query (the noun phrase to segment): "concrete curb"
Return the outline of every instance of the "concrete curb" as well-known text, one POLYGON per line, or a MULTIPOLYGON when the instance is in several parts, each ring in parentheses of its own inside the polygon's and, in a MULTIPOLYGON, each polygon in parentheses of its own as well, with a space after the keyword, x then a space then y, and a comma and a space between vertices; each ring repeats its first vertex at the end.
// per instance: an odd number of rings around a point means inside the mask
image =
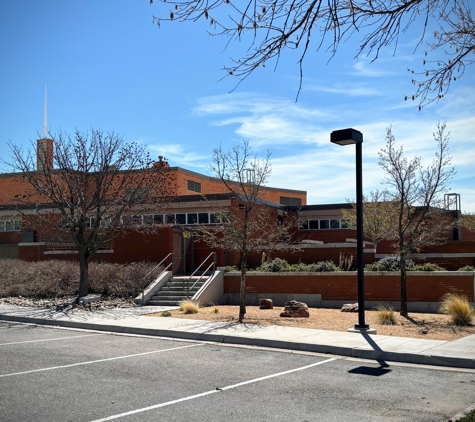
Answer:
POLYGON ((227 334, 207 332, 202 332, 160 328, 134 327, 120 324, 120 320, 115 323, 111 324, 105 319, 103 324, 96 320, 87 322, 66 320, 60 320, 0 314, 0 320, 50 326, 60 326, 70 328, 74 328, 130 334, 145 335, 190 340, 265 347, 328 354, 373 360, 439 366, 445 366, 459 368, 475 369, 475 358, 436 355, 428 353, 396 352, 341 345, 318 344, 303 341, 289 340, 284 340, 276 338, 269 339, 252 337, 249 335, 227 334))

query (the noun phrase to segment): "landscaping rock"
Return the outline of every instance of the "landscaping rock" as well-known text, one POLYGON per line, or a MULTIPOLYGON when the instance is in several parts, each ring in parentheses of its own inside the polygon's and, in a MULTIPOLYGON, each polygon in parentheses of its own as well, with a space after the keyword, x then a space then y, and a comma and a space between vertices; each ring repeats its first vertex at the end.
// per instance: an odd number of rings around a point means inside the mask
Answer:
POLYGON ((280 317, 304 318, 309 318, 309 313, 307 304, 293 300, 288 302, 285 302, 285 306, 284 310, 280 315, 280 317))
POLYGON ((341 312, 358 312, 358 303, 353 303, 355 304, 344 304, 342 308, 341 307, 341 312))
POLYGON ((273 301, 270 299, 260 299, 260 304, 259 308, 262 309, 273 309, 273 301))

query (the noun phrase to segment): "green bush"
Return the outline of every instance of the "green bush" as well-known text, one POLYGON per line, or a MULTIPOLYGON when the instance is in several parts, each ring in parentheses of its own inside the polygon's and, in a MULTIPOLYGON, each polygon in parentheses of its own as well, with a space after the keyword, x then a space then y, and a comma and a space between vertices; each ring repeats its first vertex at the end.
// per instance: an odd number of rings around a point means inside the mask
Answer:
POLYGON ((301 263, 295 264, 289 264, 286 260, 278 258, 274 258, 276 259, 262 263, 262 265, 255 270, 261 272, 329 272, 340 271, 340 268, 332 261, 324 261, 316 263, 308 264, 301 263))
POLYGON ((330 261, 322 261, 315 264, 317 268, 313 271, 320 272, 333 272, 340 271, 340 269, 333 261, 329 260, 330 261))
MULTIPOLYGON (((19 260, 3 259, 0 262, 0 297, 19 296, 36 299, 68 297, 78 295, 79 279, 79 263, 61 260, 53 260, 37 262, 28 262, 19 260)), ((145 279, 144 278, 153 268, 156 264, 144 262, 134 263, 125 265, 91 262, 89 266, 89 293, 97 293, 117 297, 126 297, 135 296, 158 275, 160 269, 156 270, 145 279)))
MULTIPOLYGON (((374 263, 365 265, 365 271, 400 271, 401 267, 400 262, 400 255, 389 255, 374 263)), ((414 262, 410 259, 406 259, 406 267, 409 271, 414 265, 414 262)))
POLYGON ((291 270, 291 266, 286 260, 278 258, 275 258, 275 259, 268 261, 263 262, 260 267, 259 266, 256 270, 260 272, 287 272, 291 270))
POLYGON ((429 263, 426 263, 422 264, 417 264, 410 268, 408 268, 408 271, 446 271, 446 269, 437 265, 438 264, 429 263))
POLYGON ((475 271, 475 267, 468 265, 467 265, 463 267, 458 269, 458 271, 475 271))

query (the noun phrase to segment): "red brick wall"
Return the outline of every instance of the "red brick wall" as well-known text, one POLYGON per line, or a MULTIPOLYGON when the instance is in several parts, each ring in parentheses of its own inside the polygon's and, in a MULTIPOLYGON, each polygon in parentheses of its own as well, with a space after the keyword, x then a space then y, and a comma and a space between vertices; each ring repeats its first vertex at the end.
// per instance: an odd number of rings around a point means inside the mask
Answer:
MULTIPOLYGON (((263 275, 248 273, 246 281, 246 292, 260 294, 320 294, 322 299, 327 301, 336 300, 357 301, 357 273, 340 274, 336 273, 312 274, 305 275, 299 274, 283 274, 279 273, 263 275)), ((445 293, 449 292, 465 294, 472 303, 474 299, 474 275, 446 274, 429 273, 425 275, 409 275, 407 283, 408 301, 415 302, 438 302, 445 293)), ((365 301, 400 301, 400 275, 388 273, 383 275, 375 273, 371 274, 365 273, 365 301)), ((239 273, 226 273, 224 279, 224 294, 239 294, 240 277, 239 273)))
MULTIPOLYGON (((96 253, 91 259, 114 263, 128 263, 142 261, 159 262, 171 252, 173 243, 172 228, 166 227, 153 234, 145 234, 138 232, 130 232, 125 236, 120 236, 114 239, 114 253, 96 253)), ((55 259, 78 261, 77 254, 63 254, 59 253, 55 254, 45 254, 46 247, 40 243, 37 245, 31 244, 19 247, 19 259, 27 261, 33 261, 55 259)))
POLYGON ((17 244, 21 242, 21 232, 1 232, 0 235, 0 243, 3 244, 17 244))
MULTIPOLYGON (((228 193, 220 181, 202 175, 177 171, 172 168, 173 176, 176 182, 177 190, 176 188, 177 195, 192 195, 198 193, 187 190, 187 180, 193 180, 201 183, 202 194, 215 194, 228 193)), ((288 192, 284 190, 276 189, 268 189, 264 188, 262 192, 262 199, 277 203, 280 203, 280 196, 299 198, 302 200, 302 205, 306 205, 306 193, 292 192, 288 192)))

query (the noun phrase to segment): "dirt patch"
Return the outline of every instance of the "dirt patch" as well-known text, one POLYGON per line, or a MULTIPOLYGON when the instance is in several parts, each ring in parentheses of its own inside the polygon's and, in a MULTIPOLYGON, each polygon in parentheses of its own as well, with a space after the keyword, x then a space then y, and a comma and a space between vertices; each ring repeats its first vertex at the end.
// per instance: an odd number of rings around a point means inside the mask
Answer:
MULTIPOLYGON (((446 315, 426 313, 409 313, 409 318, 405 318, 397 314, 398 326, 377 325, 377 311, 365 311, 366 322, 372 327, 376 329, 378 335, 389 335, 401 337, 418 338, 452 341, 468 335, 475 334, 475 325, 464 327, 455 326, 451 321, 450 317, 446 315)), ((310 318, 284 318, 279 316, 284 307, 275 307, 271 309, 263 310, 256 306, 248 306, 244 321, 247 324, 275 325, 338 331, 346 331, 358 322, 358 314, 342 312, 338 309, 309 308, 310 318)), ((171 311, 171 317, 220 322, 238 322, 239 306, 217 306, 201 308, 198 314, 185 314, 179 310, 171 311), (214 312, 216 307, 219 312, 214 312)), ((148 316, 160 317, 162 313, 155 313, 148 316)))

